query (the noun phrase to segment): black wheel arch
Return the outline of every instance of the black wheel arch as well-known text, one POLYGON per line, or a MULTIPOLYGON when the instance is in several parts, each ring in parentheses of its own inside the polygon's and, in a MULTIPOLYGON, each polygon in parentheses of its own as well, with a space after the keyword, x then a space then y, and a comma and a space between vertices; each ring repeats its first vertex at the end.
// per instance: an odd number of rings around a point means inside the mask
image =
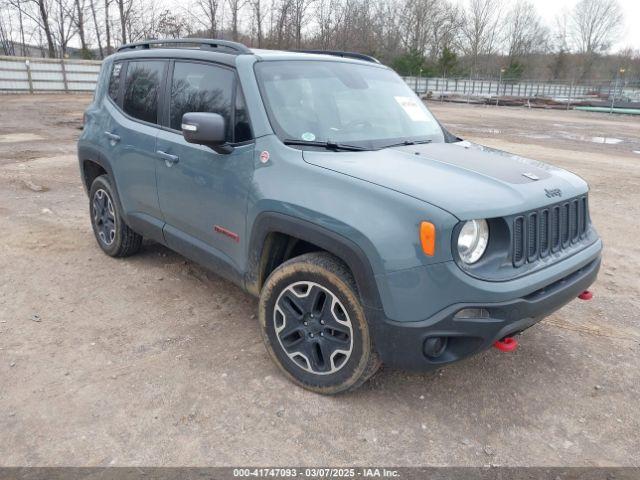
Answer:
POLYGON ((245 289, 254 295, 258 295, 268 275, 274 266, 270 264, 270 257, 276 249, 287 249, 285 245, 269 245, 273 240, 275 234, 280 234, 317 247, 334 255, 345 263, 353 275, 360 298, 364 306, 377 309, 381 309, 381 302, 372 267, 364 251, 352 240, 314 223, 285 214, 277 212, 263 212, 256 218, 251 232, 248 255, 248 266, 245 278, 245 289))
POLYGON ((117 187, 115 184, 115 177, 111 166, 108 161, 105 161, 99 150, 93 146, 85 145, 78 145, 78 155, 81 178, 86 193, 88 194, 91 188, 91 182, 97 175, 88 169, 90 169, 97 167, 110 176, 112 186, 115 190, 117 196, 117 187))

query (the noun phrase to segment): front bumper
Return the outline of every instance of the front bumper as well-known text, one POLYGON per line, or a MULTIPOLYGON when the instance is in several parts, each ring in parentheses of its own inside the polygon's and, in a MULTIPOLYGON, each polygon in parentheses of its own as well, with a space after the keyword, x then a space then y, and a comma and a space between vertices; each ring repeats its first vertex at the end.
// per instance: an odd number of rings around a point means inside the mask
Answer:
MULTIPOLYGON (((516 298, 495 302, 454 303, 425 320, 406 322, 395 321, 388 318, 382 310, 367 309, 367 315, 374 339, 374 343, 383 363, 394 367, 411 370, 427 370, 462 359, 488 348, 497 340, 523 331, 574 299, 591 285, 597 277, 601 261, 599 248, 597 253, 588 260, 568 269, 562 277, 550 279, 548 284, 537 286, 536 290, 516 298), (436 358, 427 357, 423 352, 424 340, 433 337, 447 337, 447 346, 444 352, 436 358), (456 313, 465 308, 482 308, 489 312, 488 318, 455 318, 456 313)), ((457 292, 461 297, 464 292, 457 292)))

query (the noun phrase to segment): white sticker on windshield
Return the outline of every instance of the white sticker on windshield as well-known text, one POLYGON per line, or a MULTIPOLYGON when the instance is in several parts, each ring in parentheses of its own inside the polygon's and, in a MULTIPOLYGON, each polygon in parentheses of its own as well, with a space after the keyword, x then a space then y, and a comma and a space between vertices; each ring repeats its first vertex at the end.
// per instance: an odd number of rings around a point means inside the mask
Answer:
POLYGON ((317 138, 316 137, 313 133, 309 132, 304 132, 301 136, 302 140, 307 141, 313 141, 317 138))
POLYGON ((395 99, 412 121, 417 122, 428 122, 429 118, 426 113, 424 109, 418 104, 418 100, 410 97, 398 96, 394 96, 395 99))

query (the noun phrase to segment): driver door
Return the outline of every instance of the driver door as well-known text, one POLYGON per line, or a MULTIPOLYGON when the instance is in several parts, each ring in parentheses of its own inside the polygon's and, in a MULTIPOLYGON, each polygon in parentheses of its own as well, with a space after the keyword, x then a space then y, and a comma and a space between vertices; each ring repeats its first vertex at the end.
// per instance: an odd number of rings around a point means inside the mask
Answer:
POLYGON ((157 177, 159 204, 165 221, 164 236, 169 247, 233 280, 244 267, 241 262, 246 240, 245 231, 247 196, 254 169, 254 146, 241 92, 233 69, 210 63, 182 61, 172 61, 166 89, 168 102, 165 114, 165 128, 157 135, 156 152, 159 158, 157 177), (236 147, 228 154, 217 153, 209 147, 187 143, 181 132, 182 115, 188 112, 205 112, 218 113, 226 119, 228 142, 236 147))

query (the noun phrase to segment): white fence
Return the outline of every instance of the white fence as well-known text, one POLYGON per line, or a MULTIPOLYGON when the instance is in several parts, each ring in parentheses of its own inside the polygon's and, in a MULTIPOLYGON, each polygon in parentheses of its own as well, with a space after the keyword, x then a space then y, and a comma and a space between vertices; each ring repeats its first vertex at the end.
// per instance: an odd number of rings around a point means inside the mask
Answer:
POLYGON ((430 92, 436 95, 456 95, 466 97, 483 97, 506 96, 525 98, 543 97, 569 100, 592 95, 599 95, 609 97, 615 95, 615 98, 627 98, 632 101, 640 101, 640 86, 635 82, 628 83, 614 80, 587 82, 573 82, 551 81, 547 82, 522 80, 523 81, 514 81, 498 79, 485 80, 454 78, 403 77, 405 81, 417 94, 425 94, 430 92))
MULTIPOLYGON (((455 94, 470 97, 490 97, 494 96, 537 97, 574 99, 591 94, 609 95, 615 94, 616 98, 625 97, 632 101, 640 101, 640 85, 612 81, 581 84, 553 82, 481 80, 453 78, 404 77, 405 82, 418 93, 423 94, 428 92, 447 95, 455 94)), ((70 60, 0 56, 0 92, 27 92, 31 93, 46 92, 94 92, 101 61, 70 60)))
POLYGON ((101 62, 97 61, 70 60, 0 56, 0 92, 92 92, 96 84, 101 62))
POLYGON ((452 94, 476 96, 484 96, 507 95, 521 97, 534 97, 538 96, 551 97, 564 97, 585 95, 594 89, 594 85, 578 85, 562 82, 545 82, 523 81, 515 82, 495 80, 485 80, 450 78, 405 77, 404 79, 411 88, 417 93, 423 94, 429 92, 444 94, 452 94))

